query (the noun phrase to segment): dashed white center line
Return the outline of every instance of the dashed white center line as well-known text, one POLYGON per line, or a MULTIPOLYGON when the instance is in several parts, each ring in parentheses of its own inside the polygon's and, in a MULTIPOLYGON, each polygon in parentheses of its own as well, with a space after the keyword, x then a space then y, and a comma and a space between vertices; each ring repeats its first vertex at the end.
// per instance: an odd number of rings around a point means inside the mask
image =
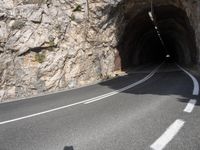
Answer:
POLYGON ((151 149, 156 150, 163 150, 166 146, 175 136, 184 125, 185 122, 182 120, 179 119, 177 120, 171 125, 170 126, 155 142, 150 146, 151 149))
MULTIPOLYGON (((185 121, 178 119, 159 137, 150 147, 151 149, 156 150, 163 150, 166 146, 174 137, 184 125, 185 121)), ((196 96, 199 95, 199 84, 196 78, 186 70, 177 64, 178 67, 183 71, 192 79, 194 87, 193 89, 193 93, 192 94, 196 96)), ((191 113, 193 110, 197 102, 197 100, 193 99, 191 99, 188 103, 185 109, 184 108, 184 112, 191 113)))
POLYGON ((191 113, 193 110, 197 102, 197 100, 191 99, 184 110, 184 112, 191 113))

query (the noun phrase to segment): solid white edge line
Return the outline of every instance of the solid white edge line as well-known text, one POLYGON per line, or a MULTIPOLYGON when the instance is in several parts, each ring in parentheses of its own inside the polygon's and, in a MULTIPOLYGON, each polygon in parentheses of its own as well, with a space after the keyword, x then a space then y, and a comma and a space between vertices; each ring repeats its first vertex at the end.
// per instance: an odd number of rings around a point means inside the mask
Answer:
POLYGON ((153 76, 161 66, 163 63, 161 64, 157 67, 148 75, 141 80, 137 82, 125 87, 115 91, 102 95, 89 99, 85 100, 79 102, 64 106, 53 109, 52 109, 45 111, 44 111, 37 113, 25 116, 14 119, 9 120, 0 122, 0 126, 1 125, 9 123, 14 122, 25 119, 34 117, 45 114, 56 111, 64 109, 70 107, 81 104, 86 104, 88 102, 100 100, 117 94, 124 91, 129 89, 137 85, 142 83, 144 79, 145 81, 147 80, 153 76))
POLYGON ((184 112, 191 113, 193 110, 197 102, 197 100, 191 99, 188 103, 185 109, 184 108, 184 112))
POLYGON ((194 85, 193 94, 194 95, 199 95, 199 84, 196 78, 186 70, 180 66, 181 65, 176 64, 179 68, 187 74, 192 80, 194 85))
POLYGON ((184 125, 185 121, 178 119, 174 122, 174 123, 170 125, 164 133, 149 147, 154 150, 163 150, 166 146, 175 136, 184 125))

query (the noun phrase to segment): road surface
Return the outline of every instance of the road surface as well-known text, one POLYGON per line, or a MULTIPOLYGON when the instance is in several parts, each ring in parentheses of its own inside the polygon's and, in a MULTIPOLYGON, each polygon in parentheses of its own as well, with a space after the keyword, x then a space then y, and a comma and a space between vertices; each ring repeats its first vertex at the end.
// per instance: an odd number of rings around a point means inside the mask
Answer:
POLYGON ((0 104, 0 150, 163 150, 200 150, 200 117, 198 77, 193 76, 180 68, 175 64, 169 64, 165 63, 159 66, 144 67, 126 76, 118 78, 95 85, 69 91, 8 103, 0 104))

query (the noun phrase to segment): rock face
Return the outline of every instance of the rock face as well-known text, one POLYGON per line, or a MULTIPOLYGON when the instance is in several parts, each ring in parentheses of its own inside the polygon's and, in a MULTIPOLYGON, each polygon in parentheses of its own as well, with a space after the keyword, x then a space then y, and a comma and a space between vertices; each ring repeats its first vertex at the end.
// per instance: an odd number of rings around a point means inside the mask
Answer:
POLYGON ((93 3, 90 7, 94 7, 91 13, 92 19, 91 23, 87 21, 86 4, 84 0, 28 0, 0 0, 0 76, 0 98, 2 102, 11 98, 35 95, 44 92, 49 92, 64 88, 72 88, 92 83, 107 77, 113 71, 114 65, 114 55, 115 51, 110 49, 110 47, 114 47, 115 41, 114 37, 111 36, 114 28, 111 30, 99 30, 96 24, 100 24, 99 20, 103 17, 101 14, 95 14, 97 7, 99 10, 102 3, 93 3))
MULTIPOLYGON (((116 47, 121 33, 115 33, 120 23, 122 32, 126 22, 123 22, 123 14, 134 5, 139 7, 135 11, 135 15, 144 7, 147 1, 125 0, 89 0, 89 9, 85 0, 1 0, 0 3, 0 89, 0 100, 5 101, 12 98, 34 95, 44 92, 49 92, 67 88, 72 88, 92 83, 104 79, 111 75, 113 71, 120 68, 120 61, 116 47), (121 4, 125 5, 122 9, 115 11, 121 4)), ((183 0, 171 1, 163 0, 163 5, 171 4, 181 8, 186 11, 192 25, 195 30, 197 47, 200 49, 200 24, 200 2, 183 0)))

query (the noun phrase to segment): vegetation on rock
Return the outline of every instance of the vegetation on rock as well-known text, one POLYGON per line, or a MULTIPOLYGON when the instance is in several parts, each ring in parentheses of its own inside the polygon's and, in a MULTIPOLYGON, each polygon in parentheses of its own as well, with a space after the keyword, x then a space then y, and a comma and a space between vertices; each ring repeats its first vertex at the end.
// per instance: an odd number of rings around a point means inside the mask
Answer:
POLYGON ((40 63, 43 63, 45 60, 45 54, 41 53, 36 53, 35 56, 35 60, 40 63))

